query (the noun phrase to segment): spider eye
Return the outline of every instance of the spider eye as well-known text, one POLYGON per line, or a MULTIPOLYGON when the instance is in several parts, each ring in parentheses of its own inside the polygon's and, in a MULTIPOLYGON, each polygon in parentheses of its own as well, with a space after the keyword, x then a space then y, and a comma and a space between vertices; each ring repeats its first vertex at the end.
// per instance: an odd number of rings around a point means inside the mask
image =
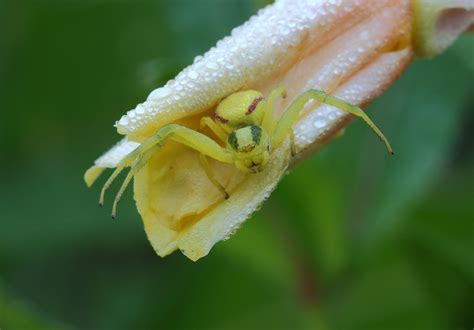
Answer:
POLYGON ((259 145, 260 143, 261 138, 262 134, 262 128, 258 126, 254 125, 250 126, 250 128, 252 137, 252 141, 256 144, 254 145, 259 145))
POLYGON ((255 149, 255 147, 260 145, 262 136, 262 128, 255 125, 250 125, 252 126, 247 126, 237 129, 230 134, 228 138, 228 143, 235 151, 242 152, 249 152, 255 149))
POLYGON ((237 151, 239 147, 237 136, 235 131, 231 133, 228 138, 228 142, 232 147, 233 149, 237 151))

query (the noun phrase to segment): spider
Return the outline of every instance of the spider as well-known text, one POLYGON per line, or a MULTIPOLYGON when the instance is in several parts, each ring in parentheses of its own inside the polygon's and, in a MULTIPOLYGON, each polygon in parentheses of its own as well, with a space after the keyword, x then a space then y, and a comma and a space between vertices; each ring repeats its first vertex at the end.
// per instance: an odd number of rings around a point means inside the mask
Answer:
POLYGON ((297 97, 279 119, 274 118, 273 113, 275 102, 278 97, 286 98, 286 90, 282 85, 272 91, 266 99, 261 92, 253 90, 242 91, 231 94, 219 103, 214 113, 214 118, 208 117, 201 118, 200 123, 201 129, 207 127, 225 144, 224 148, 214 140, 202 133, 178 124, 168 124, 164 126, 119 162, 116 168, 104 185, 101 191, 99 205, 103 206, 105 192, 125 167, 131 167, 113 202, 112 218, 116 218, 116 211, 118 203, 131 180, 168 139, 184 144, 200 153, 200 161, 208 178, 222 193, 225 199, 229 199, 229 194, 221 183, 216 179, 208 162, 207 157, 226 163, 233 164, 237 169, 249 173, 256 173, 264 170, 266 164, 273 151, 289 136, 290 142, 291 156, 296 154, 294 136, 292 127, 308 101, 313 100, 330 105, 363 119, 385 144, 389 153, 393 154, 390 144, 383 134, 365 113, 358 107, 319 90, 311 89, 297 97))

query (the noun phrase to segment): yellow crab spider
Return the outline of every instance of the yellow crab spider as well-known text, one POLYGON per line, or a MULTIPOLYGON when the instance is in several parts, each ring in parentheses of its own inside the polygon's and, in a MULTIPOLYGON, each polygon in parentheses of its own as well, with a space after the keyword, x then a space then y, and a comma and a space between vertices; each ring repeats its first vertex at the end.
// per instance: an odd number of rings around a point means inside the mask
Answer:
POLYGON ((264 98, 263 94, 254 90, 241 91, 232 94, 220 102, 214 113, 214 118, 208 117, 203 117, 200 123, 202 128, 207 127, 225 144, 225 148, 206 135, 192 129, 176 124, 168 124, 164 126, 118 163, 117 167, 102 188, 99 204, 103 204, 106 191, 124 168, 131 167, 113 202, 112 217, 115 218, 117 205, 131 180, 168 139, 181 143, 199 152, 201 163, 209 179, 223 194, 226 199, 230 196, 224 186, 216 180, 206 157, 210 157, 221 162, 232 164, 239 170, 249 173, 256 173, 263 170, 272 152, 289 136, 292 156, 296 153, 292 128, 308 101, 313 100, 333 106, 363 119, 385 144, 389 153, 393 153, 390 144, 383 134, 365 113, 360 108, 319 90, 311 89, 298 96, 279 119, 274 118, 273 113, 276 97, 286 97, 286 89, 281 86, 271 92, 268 98, 264 98))

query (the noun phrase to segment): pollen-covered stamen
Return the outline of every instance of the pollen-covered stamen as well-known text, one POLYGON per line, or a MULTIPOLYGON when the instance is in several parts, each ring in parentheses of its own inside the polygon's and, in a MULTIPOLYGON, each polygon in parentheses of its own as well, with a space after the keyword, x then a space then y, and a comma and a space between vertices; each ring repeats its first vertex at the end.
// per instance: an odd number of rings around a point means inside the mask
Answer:
POLYGON ((251 103, 246 112, 245 115, 249 115, 255 110, 257 106, 263 99, 263 97, 259 97, 255 99, 253 99, 255 100, 251 103))
POLYGON ((216 113, 214 113, 214 115, 215 119, 224 124, 228 122, 228 119, 226 119, 222 117, 216 113))

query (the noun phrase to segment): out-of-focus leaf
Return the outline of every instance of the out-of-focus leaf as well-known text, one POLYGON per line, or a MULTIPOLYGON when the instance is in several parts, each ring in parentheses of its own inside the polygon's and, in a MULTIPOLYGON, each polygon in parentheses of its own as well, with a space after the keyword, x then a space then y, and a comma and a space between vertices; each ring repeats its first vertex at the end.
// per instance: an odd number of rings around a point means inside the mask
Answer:
POLYGON ((67 326, 55 324, 46 320, 41 316, 40 311, 29 305, 29 303, 12 296, 0 282, 0 329, 10 330, 17 329, 40 330, 68 329, 67 326))
MULTIPOLYGON (((365 169, 360 175, 358 186, 365 187, 367 178, 374 176, 371 180, 376 182, 369 190, 371 194, 361 215, 365 225, 362 243, 371 248, 379 243, 402 222, 407 208, 415 203, 430 187, 452 155, 454 142, 460 135, 459 131, 467 110, 466 104, 472 93, 472 85, 474 74, 466 63, 459 61, 455 53, 449 51, 432 61, 422 61, 414 63, 397 84, 372 106, 387 113, 381 124, 393 142, 396 153, 395 158, 374 163, 373 158, 366 158, 365 169), (444 67, 450 67, 450 70, 439 70, 444 67)), ((474 48, 474 39, 470 38, 467 42, 474 48)))
POLYGON ((215 253, 226 258, 231 258, 236 262, 249 269, 266 277, 269 281, 273 281, 285 285, 291 285, 294 265, 292 260, 293 254, 292 247, 286 239, 284 231, 278 219, 270 215, 265 213, 266 217, 258 215, 252 217, 252 219, 243 225, 235 239, 220 243, 220 248, 215 253))
POLYGON ((301 250, 297 253, 304 255, 312 255, 312 262, 318 270, 318 280, 328 279, 340 271, 344 265, 346 256, 346 231, 344 221, 344 193, 343 176, 331 170, 331 166, 340 167, 331 163, 334 159, 322 156, 322 158, 310 160, 293 171, 290 176, 284 179, 275 194, 275 201, 270 201, 268 207, 272 212, 268 215, 274 214, 279 215, 287 228, 286 236, 292 241, 291 245, 301 250), (278 205, 287 205, 292 212, 288 212, 278 205))
POLYGON ((474 292, 473 260, 474 236, 474 210, 471 202, 474 191, 472 167, 468 170, 456 175, 447 175, 447 179, 436 182, 431 193, 410 208, 415 207, 415 212, 406 215, 402 227, 388 239, 374 248, 356 263, 351 266, 348 278, 340 278, 342 286, 331 293, 326 307, 335 328, 368 329, 461 329, 470 326, 470 319, 464 319, 462 315, 468 315, 472 309, 472 296, 474 292), (344 318, 336 317, 344 314, 344 318))
POLYGON ((392 252, 392 256, 386 254, 379 258, 374 259, 370 264, 366 264, 361 272, 349 278, 339 290, 339 294, 334 294, 330 302, 326 305, 335 329, 414 329, 446 329, 445 313, 436 309, 425 289, 422 280, 417 275, 412 267, 407 262, 403 261, 402 256, 392 252))
POLYGON ((474 286, 474 209, 472 205, 472 196, 474 196, 474 173, 467 173, 462 176, 455 177, 441 182, 434 186, 434 193, 428 195, 425 202, 415 213, 412 220, 406 224, 405 229, 411 235, 415 237, 418 244, 432 255, 439 258, 439 262, 456 270, 462 276, 470 280, 474 286))

